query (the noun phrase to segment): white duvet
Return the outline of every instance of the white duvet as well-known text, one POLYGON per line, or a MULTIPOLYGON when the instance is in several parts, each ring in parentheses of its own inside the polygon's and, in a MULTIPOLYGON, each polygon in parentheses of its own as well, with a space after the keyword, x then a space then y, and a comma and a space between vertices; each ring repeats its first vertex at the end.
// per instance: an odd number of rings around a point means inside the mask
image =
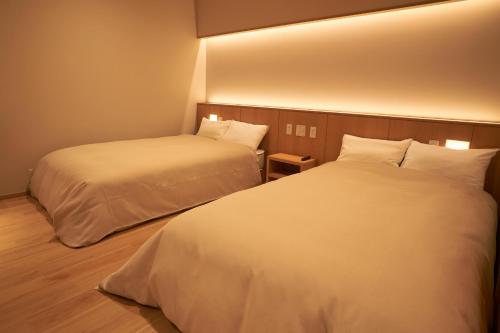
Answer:
POLYGON ((160 307, 165 315, 184 332, 396 332, 435 333, 487 332, 492 303, 493 273, 496 227, 496 204, 488 193, 417 171, 389 166, 348 162, 334 162, 256 188, 239 192, 182 214, 171 221, 155 235, 118 271, 105 279, 100 285, 103 290, 135 300, 140 303, 160 307))
POLYGON ((38 162, 30 183, 30 191, 46 209, 51 218, 57 236, 65 244, 72 247, 85 246, 96 242, 109 234, 151 219, 172 213, 216 199, 228 194, 260 184, 260 173, 255 152, 245 146, 192 135, 182 135, 149 139, 119 141, 79 146, 55 151, 45 156, 38 162))

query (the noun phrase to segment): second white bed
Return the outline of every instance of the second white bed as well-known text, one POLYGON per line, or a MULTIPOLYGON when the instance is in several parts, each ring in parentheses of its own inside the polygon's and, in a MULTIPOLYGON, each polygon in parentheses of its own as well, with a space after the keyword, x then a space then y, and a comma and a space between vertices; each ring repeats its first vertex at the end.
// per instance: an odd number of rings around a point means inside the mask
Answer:
POLYGON ((57 236, 65 244, 72 247, 79 247, 94 243, 111 233, 151 219, 169 214, 214 200, 228 194, 260 184, 261 178, 255 151, 246 146, 193 135, 183 135, 150 139, 130 140, 86 145, 58 150, 47 155, 39 161, 32 177, 30 187, 31 193, 46 209, 51 218, 57 236))

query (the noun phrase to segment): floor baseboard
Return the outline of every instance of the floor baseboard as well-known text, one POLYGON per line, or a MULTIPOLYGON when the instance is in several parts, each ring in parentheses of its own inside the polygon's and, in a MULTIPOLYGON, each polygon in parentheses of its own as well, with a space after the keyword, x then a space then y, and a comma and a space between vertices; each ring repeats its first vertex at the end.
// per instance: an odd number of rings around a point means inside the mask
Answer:
POLYGON ((8 199, 18 197, 24 196, 28 194, 27 192, 19 192, 21 193, 17 193, 2 195, 0 195, 0 200, 8 199))

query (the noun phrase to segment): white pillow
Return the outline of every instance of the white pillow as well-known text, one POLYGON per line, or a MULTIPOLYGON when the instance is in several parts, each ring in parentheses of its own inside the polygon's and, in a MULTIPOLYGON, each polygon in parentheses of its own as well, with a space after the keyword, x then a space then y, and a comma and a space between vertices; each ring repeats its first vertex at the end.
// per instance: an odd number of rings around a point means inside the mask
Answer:
POLYGON ((398 167, 402 160, 412 140, 413 139, 408 139, 400 141, 394 141, 375 139, 363 138, 345 134, 343 138, 340 154, 336 161, 351 161, 374 162, 392 165, 398 167))
POLYGON ((229 121, 211 121, 204 117, 202 121, 197 135, 211 138, 218 139, 222 137, 227 131, 229 127, 230 123, 229 121))
POLYGON ((485 174, 491 160, 496 154, 499 149, 481 149, 455 150, 433 145, 424 144, 413 141, 407 152, 406 156, 401 166, 406 168, 426 171, 451 178, 473 186, 483 190, 485 174))
POLYGON ((229 128, 225 133, 220 139, 221 140, 245 145, 255 150, 257 149, 260 143, 266 134, 268 130, 268 125, 256 125, 232 120, 230 123, 229 128))

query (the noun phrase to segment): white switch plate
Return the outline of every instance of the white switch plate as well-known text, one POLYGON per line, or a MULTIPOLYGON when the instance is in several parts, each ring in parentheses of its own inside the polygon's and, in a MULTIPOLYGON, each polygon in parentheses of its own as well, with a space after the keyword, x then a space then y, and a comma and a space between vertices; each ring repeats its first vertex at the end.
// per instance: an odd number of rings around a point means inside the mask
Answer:
POLYGON ((292 135, 293 129, 293 125, 291 124, 287 124, 286 127, 286 134, 288 135, 292 135))
POLYGON ((306 126, 304 125, 296 125, 296 136, 299 136, 304 137, 306 134, 306 126))
POLYGON ((440 144, 439 140, 429 140, 429 144, 432 145, 440 146, 438 145, 440 144))
POLYGON ((309 137, 312 138, 316 138, 316 128, 315 126, 311 126, 309 132, 309 137))

